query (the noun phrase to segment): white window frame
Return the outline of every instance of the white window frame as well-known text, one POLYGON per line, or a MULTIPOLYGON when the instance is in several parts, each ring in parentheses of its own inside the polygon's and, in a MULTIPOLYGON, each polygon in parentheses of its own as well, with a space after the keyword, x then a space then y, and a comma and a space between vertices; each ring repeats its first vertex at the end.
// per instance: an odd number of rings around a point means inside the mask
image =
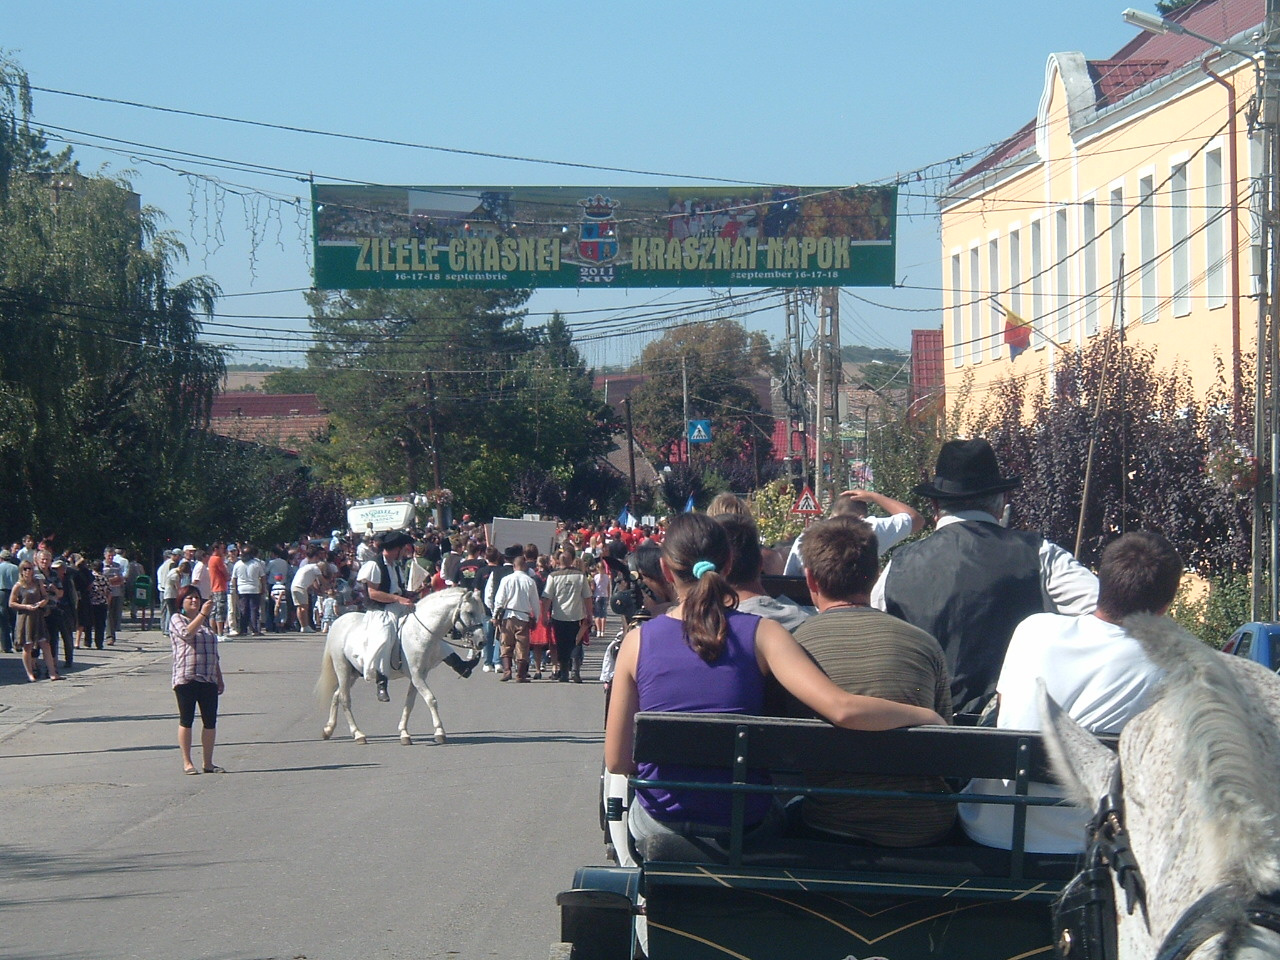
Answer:
POLYGON ((1139 243, 1139 261, 1138 265, 1140 306, 1139 316, 1142 323, 1153 323, 1159 320, 1158 280, 1157 273, 1158 241, 1156 227, 1155 205, 1156 201, 1154 170, 1139 177, 1138 199, 1137 204, 1139 243))
POLYGON ((1186 316, 1191 313, 1192 291, 1189 193, 1189 158, 1185 153, 1171 158, 1169 181, 1169 217, 1170 229, 1172 284, 1171 306, 1174 317, 1186 316))
POLYGON ((982 299, 980 295, 981 285, 981 243, 975 242, 969 249, 969 270, 970 274, 969 291, 970 323, 969 333, 970 341, 970 359, 975 364, 981 363, 983 358, 981 311, 982 299))
POLYGON ((1044 349, 1047 342, 1044 333, 1044 291, 1045 287, 1044 266, 1044 220, 1041 216, 1030 223, 1030 259, 1031 282, 1030 298, 1032 327, 1033 331, 1032 345, 1035 350, 1044 349))
POLYGON ((1227 201, 1227 179, 1221 142, 1216 141, 1205 153, 1204 167, 1205 175, 1204 205, 1205 223, 1204 236, 1206 305, 1210 309, 1219 309, 1228 303, 1228 288, 1227 273, 1231 259, 1228 245, 1230 205, 1227 201))
MULTIPOLYGON (((1116 315, 1115 303, 1118 297, 1123 308, 1127 283, 1121 284, 1121 272, 1125 256, 1127 213, 1124 203, 1125 194, 1123 181, 1115 181, 1109 187, 1108 192, 1110 253, 1111 306, 1113 319, 1116 315)), ((1128 312, 1122 309, 1119 314, 1123 315, 1128 312)))
POLYGON ((987 241, 987 254, 988 288, 989 296, 988 303, 991 330, 990 345, 990 355, 993 360, 1000 359, 1003 340, 1004 315, 1002 311, 997 311, 994 306, 1001 296, 1000 273, 1000 250, 998 233, 992 233, 987 241))
POLYGON ((957 368, 964 366, 963 333, 963 314, 961 304, 962 275, 961 254, 960 250, 954 250, 951 257, 951 301, 953 366, 957 368))
POLYGON ((1083 336, 1095 336, 1099 331, 1099 285, 1097 219, 1096 202, 1094 195, 1090 195, 1081 203, 1082 273, 1083 295, 1083 336))
POLYGON ((1070 291, 1070 270, 1072 261, 1069 232, 1070 222, 1069 209, 1059 208, 1054 211, 1054 244, 1056 260, 1054 267, 1054 286, 1055 308, 1054 339, 1059 344, 1066 344, 1071 338, 1072 317, 1070 291))

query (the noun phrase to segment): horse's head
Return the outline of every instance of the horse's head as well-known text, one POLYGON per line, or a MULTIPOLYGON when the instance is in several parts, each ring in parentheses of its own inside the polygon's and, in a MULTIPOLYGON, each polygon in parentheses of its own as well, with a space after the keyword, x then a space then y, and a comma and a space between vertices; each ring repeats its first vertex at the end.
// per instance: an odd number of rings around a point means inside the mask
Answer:
POLYGON ((467 590, 459 603, 454 615, 452 630, 460 641, 478 649, 482 644, 484 639, 485 610, 479 590, 467 590))
POLYGON ((1142 643, 1147 655, 1167 672, 1158 700, 1125 727, 1115 756, 1040 691, 1042 727, 1056 775, 1076 802, 1098 813, 1089 831, 1111 885, 1118 960, 1280 957, 1280 899, 1273 905, 1269 898, 1280 892, 1280 793, 1274 773, 1280 765, 1280 679, 1257 665, 1216 653, 1166 618, 1130 617, 1124 625, 1142 643))

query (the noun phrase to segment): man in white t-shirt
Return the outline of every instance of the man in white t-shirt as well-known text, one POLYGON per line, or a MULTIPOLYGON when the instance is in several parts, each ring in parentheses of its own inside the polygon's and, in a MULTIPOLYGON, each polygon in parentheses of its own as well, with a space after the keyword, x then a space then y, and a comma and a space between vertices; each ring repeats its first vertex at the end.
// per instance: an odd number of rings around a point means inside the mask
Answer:
MULTIPOLYGON (((1116 734, 1148 705, 1162 674, 1120 623, 1132 613, 1165 614, 1177 591, 1184 564, 1173 547, 1160 533, 1144 531, 1127 534, 1107 546, 1099 570, 1099 594, 1096 612, 1080 616, 1037 613, 1020 622, 1009 643, 996 689, 999 700, 998 728, 1039 731, 1040 721, 1036 700, 1037 679, 1044 679, 1049 696, 1070 716, 1091 732, 1116 734)), ((1026 852, 1069 853, 1083 851, 1086 825, 1092 812, 1077 808, 1028 807, 1026 822, 1026 852)), ((1012 843, 1012 807, 1001 804, 962 804, 960 818, 968 836, 984 845, 1009 849, 1012 843)), ((1010 781, 974 780, 967 789, 972 793, 1012 793, 1010 781)), ((1063 796, 1056 786, 1032 783, 1029 792, 1031 796, 1063 796)))
POLYGON ((311 595, 317 584, 326 576, 328 567, 322 547, 308 547, 306 554, 306 560, 297 570, 290 587, 291 596, 299 622, 299 628, 302 633, 315 633, 314 625, 310 621, 311 595))
MULTIPOLYGON (((923 529, 924 519, 920 513, 907 504, 875 492, 861 489, 843 491, 831 506, 830 516, 851 516, 868 524, 876 534, 879 555, 883 556, 889 549, 907 537, 923 529), (868 503, 877 506, 889 516, 883 517, 873 517, 868 514, 868 503)), ((804 570, 800 549, 803 533, 793 543, 784 568, 784 576, 804 576, 804 570)))
POLYGON ((241 634, 252 632, 253 636, 262 636, 261 619, 261 603, 265 574, 265 564, 258 557, 257 548, 251 544, 244 544, 240 557, 231 570, 231 583, 239 611, 238 625, 241 634))

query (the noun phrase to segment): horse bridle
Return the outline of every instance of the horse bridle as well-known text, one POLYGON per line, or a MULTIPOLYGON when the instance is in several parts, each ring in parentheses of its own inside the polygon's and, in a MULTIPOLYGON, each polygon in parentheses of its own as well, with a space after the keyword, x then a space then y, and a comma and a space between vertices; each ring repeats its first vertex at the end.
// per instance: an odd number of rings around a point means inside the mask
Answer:
MULTIPOLYGON (((1055 955, 1061 960, 1118 960, 1117 928, 1114 880, 1125 894, 1127 913, 1131 915, 1139 905, 1147 921, 1146 884, 1133 851, 1124 822, 1123 778, 1117 761, 1107 794, 1102 798, 1089 824, 1084 866, 1054 904, 1055 955)), ((1280 894, 1258 896, 1241 906, 1239 891, 1225 885, 1213 888, 1185 910, 1163 940, 1154 960, 1184 960, 1213 936, 1242 931, 1245 925, 1256 925, 1280 934, 1280 894)))
MULTIPOLYGON (((441 638, 442 642, 448 645, 459 649, 470 650, 478 649, 478 644, 471 638, 479 625, 469 625, 462 617, 462 611, 467 601, 472 595, 472 591, 464 591, 453 611, 450 630, 447 636, 441 638)), ((429 637, 430 631, 418 616, 416 603, 411 610, 413 618, 429 637)))

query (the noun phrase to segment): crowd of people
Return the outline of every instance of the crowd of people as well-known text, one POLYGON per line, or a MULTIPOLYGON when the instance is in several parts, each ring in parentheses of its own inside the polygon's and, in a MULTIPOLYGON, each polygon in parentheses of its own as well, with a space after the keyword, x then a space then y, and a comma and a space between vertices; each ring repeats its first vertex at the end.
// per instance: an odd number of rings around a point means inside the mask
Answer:
MULTIPOLYGON (((1085 729, 1115 734, 1146 705, 1161 676, 1123 625, 1131 613, 1165 614, 1178 587, 1183 565, 1170 543, 1154 530, 1125 534, 1107 547, 1097 576, 1055 543, 1007 526, 1009 499, 1021 481, 1003 474, 989 443, 970 439, 944 444, 933 478, 912 491, 933 505, 934 530, 921 537, 926 519, 904 502, 871 491, 849 490, 793 544, 763 544, 748 505, 733 495, 718 496, 705 513, 684 512, 654 529, 613 524, 560 525, 553 544, 491 544, 482 525, 320 537, 261 550, 251 543, 190 544, 167 551, 154 576, 173 650, 173 683, 179 707, 179 740, 185 773, 222 772, 212 761, 218 697, 223 687, 217 645, 240 636, 325 631, 346 611, 366 611, 367 650, 360 667, 386 701, 386 655, 397 637, 398 621, 423 594, 461 586, 482 597, 487 618, 483 648, 470 660, 451 653, 445 662, 465 678, 478 666, 505 681, 581 682, 584 651, 593 639, 605 638, 610 612, 624 617, 626 632, 608 645, 600 676, 606 692, 606 764, 613 773, 640 773, 645 780, 688 779, 657 768, 636 770, 629 755, 636 712, 659 710, 819 716, 854 730, 949 723, 961 713, 990 726, 1037 729, 1034 695, 1037 682, 1085 729), (764 589, 765 578, 784 573, 803 580, 810 607, 764 589), (197 707, 204 725, 202 766, 193 763, 191 729, 197 707)), ((146 579, 139 563, 112 546, 94 560, 27 538, 0 553, 0 583, 10 591, 0 630, 5 651, 20 649, 28 678, 58 680, 58 642, 68 666, 76 648, 114 644, 130 585, 146 579)), ((748 814, 760 833, 787 830, 809 838, 898 846, 935 843, 961 834, 994 847, 1012 844, 1011 807, 840 797, 818 794, 781 810, 768 795, 754 798, 748 814)), ((629 810, 630 829, 640 837, 665 831, 716 837, 728 830, 730 807, 727 794, 640 787, 629 810)), ((1083 837, 1078 810, 1034 808, 1026 816, 1026 850, 1071 853, 1083 837)), ((945 783, 815 775, 813 785, 947 793, 945 783)), ((1009 784, 982 783, 970 790, 1007 793, 1009 784)))
MULTIPOLYGON (((1148 705, 1162 675, 1123 626, 1130 614, 1165 614, 1178 588, 1183 564, 1171 544, 1155 530, 1126 533, 1108 545, 1096 576, 1060 547, 1035 533, 1008 528, 1008 505, 1020 478, 1003 475, 991 445, 979 439, 945 443, 932 479, 912 491, 933 504, 934 531, 898 546, 882 567, 880 534, 897 540, 923 529, 923 517, 901 502, 856 489, 836 499, 830 516, 811 525, 796 544, 763 547, 746 505, 731 496, 713 503, 707 515, 686 513, 672 520, 656 557, 637 549, 632 565, 640 592, 634 623, 616 653, 607 706, 606 766, 613 774, 637 774, 645 781, 717 780, 716 772, 637 767, 630 756, 635 717, 641 710, 820 716, 839 726, 867 730, 952 722, 960 713, 976 724, 1023 730, 1040 728, 1034 698, 1040 681, 1063 710, 1089 731, 1115 734, 1148 705), (787 558, 805 583, 812 608, 764 592, 761 572, 787 558), (884 508, 888 516, 867 520, 867 503, 884 508)), ((813 773, 808 785, 873 791, 865 797, 817 793, 780 807, 771 794, 755 795, 748 808, 749 838, 778 834, 836 842, 900 847, 971 841, 1007 849, 1015 843, 1012 807, 995 803, 886 799, 884 791, 948 794, 947 783, 908 779, 813 773)), ((636 840, 668 833, 724 841, 729 829, 732 802, 726 793, 638 785, 626 816, 636 840)), ((1026 815, 1025 850, 1068 854, 1082 849, 1088 813, 1079 809, 1034 807, 1026 815)), ((969 795, 1012 793, 1011 783, 970 783, 969 795)), ((1053 785, 1037 784, 1032 794, 1058 796, 1053 785)))

